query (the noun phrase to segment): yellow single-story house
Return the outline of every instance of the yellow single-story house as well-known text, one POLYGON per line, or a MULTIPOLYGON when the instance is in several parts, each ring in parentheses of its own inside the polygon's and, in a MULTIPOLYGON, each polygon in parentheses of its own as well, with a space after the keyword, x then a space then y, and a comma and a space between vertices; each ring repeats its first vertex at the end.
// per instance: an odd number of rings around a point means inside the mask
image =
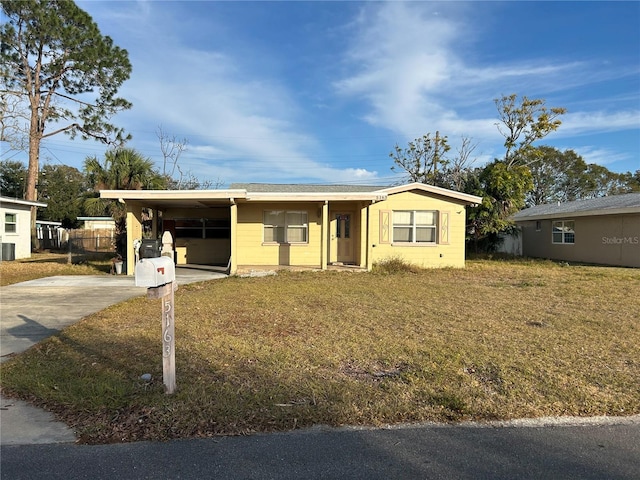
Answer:
MULTIPOLYGON (((480 197, 419 183, 391 187, 316 185, 233 184, 229 190, 105 190, 100 192, 101 198, 114 199, 127 204, 127 252, 132 252, 143 236, 143 218, 151 218, 151 238, 160 238, 168 230, 174 239, 175 260, 177 265, 197 264, 226 266, 231 275, 248 268, 286 266, 326 269, 331 265, 349 265, 369 270, 375 262, 395 257, 422 267, 463 267, 465 263, 465 244, 466 206, 480 204, 480 197)), ((134 254, 127 254, 127 273, 134 272, 134 254)))

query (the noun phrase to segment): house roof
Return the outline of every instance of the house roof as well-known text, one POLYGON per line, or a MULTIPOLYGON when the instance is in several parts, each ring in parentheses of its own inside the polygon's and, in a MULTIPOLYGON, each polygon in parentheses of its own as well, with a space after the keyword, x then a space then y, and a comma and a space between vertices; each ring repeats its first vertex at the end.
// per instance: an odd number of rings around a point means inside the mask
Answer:
POLYGON ((514 221, 536 220, 566 217, 574 217, 618 214, 629 213, 640 213, 640 193, 630 193, 627 194, 573 201, 559 204, 549 204, 534 206, 521 211, 511 216, 514 221))
POLYGON ((47 207, 46 203, 30 201, 10 197, 0 196, 0 203, 3 206, 12 205, 16 205, 42 207, 47 207))
POLYGON ((137 202, 157 208, 176 207, 203 208, 227 205, 238 202, 271 201, 285 202, 306 201, 363 201, 374 202, 387 200, 388 195, 414 190, 419 190, 438 195, 467 204, 476 204, 481 202, 483 198, 433 186, 415 183, 391 187, 382 186, 336 185, 282 184, 234 183, 228 190, 100 190, 101 198, 117 199, 126 202, 137 202))

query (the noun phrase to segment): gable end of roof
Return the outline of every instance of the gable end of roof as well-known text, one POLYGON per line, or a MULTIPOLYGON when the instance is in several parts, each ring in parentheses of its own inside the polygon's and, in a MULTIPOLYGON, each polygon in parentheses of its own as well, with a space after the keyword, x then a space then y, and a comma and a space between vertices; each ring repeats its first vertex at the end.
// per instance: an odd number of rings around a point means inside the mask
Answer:
POLYGON ((390 187, 378 191, 390 195, 414 190, 418 190, 433 194, 438 195, 457 200, 469 205, 476 205, 482 203, 482 197, 468 194, 444 188, 426 184, 415 182, 413 183, 390 187))

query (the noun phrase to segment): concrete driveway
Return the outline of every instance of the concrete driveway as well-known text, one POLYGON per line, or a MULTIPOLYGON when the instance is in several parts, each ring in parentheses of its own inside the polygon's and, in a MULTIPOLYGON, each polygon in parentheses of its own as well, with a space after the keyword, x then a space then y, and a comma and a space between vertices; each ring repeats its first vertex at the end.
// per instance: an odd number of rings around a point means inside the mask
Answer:
MULTIPOLYGON (((87 316, 109 306, 146 293, 146 288, 135 286, 134 278, 129 276, 97 275, 93 276, 54 276, 20 283, 0 288, 0 363, 12 355, 23 351, 36 343, 87 316)), ((176 277, 179 285, 222 278, 227 275, 214 271, 185 268, 176 268, 176 277)))
MULTIPOLYGON (((83 318, 109 306, 146 293, 146 288, 135 286, 134 278, 125 276, 96 275, 92 276, 56 276, 29 281, 0 288, 0 363, 83 318)), ((0 444, 48 443, 57 442, 73 442, 75 438, 65 425, 54 421, 50 415, 25 403, 0 397, 0 444)), ((178 285, 223 278, 227 275, 216 271, 187 268, 175 268, 178 285)))

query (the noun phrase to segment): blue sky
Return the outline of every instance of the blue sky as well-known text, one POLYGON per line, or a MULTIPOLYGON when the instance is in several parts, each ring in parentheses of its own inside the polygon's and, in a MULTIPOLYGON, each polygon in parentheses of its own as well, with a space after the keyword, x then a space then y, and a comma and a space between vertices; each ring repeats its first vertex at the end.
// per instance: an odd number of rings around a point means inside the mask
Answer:
MULTIPOLYGON (((115 122, 134 135, 130 145, 160 164, 162 158, 156 133, 160 125, 166 133, 189 141, 181 160, 182 168, 205 180, 221 180, 225 187, 234 182, 391 184, 400 180, 391 170, 389 154, 396 143, 401 145, 428 132, 447 135, 454 151, 462 136, 471 137, 478 145, 474 153, 478 166, 504 154, 503 139, 496 128, 497 114, 493 99, 512 93, 546 99, 547 106, 565 107, 568 111, 559 130, 540 143, 578 152, 589 163, 597 163, 617 172, 640 170, 640 2, 369 2, 266 2, 81 1, 77 4, 91 15, 102 31, 129 52, 134 71, 119 93, 133 103, 133 109, 115 116, 115 122)), ((43 163, 64 163, 80 168, 86 155, 101 155, 105 150, 99 143, 56 136, 45 142, 41 155, 43 163)))

